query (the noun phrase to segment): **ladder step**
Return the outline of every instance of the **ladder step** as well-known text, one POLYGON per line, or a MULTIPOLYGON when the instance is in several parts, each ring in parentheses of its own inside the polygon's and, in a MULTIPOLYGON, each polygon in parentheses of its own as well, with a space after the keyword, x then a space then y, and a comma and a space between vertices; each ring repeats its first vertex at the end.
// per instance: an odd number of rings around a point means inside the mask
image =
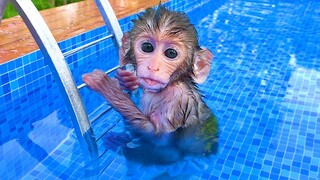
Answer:
POLYGON ((112 34, 104 37, 91 42, 77 48, 71 50, 64 53, 63 52, 64 57, 67 57, 72 55, 80 51, 96 44, 100 42, 110 38, 114 36, 112 34))
POLYGON ((92 119, 90 122, 91 123, 93 123, 106 113, 113 108, 110 106, 108 107, 93 118, 92 119))
MULTIPOLYGON (((109 116, 115 113, 116 113, 110 105, 106 102, 107 103, 104 103, 97 108, 89 115, 91 126, 97 131, 95 132, 96 138, 95 137, 96 141, 97 142, 103 138, 108 132, 116 126, 118 125, 122 118, 120 115, 112 119, 109 118, 109 116)), ((100 145, 102 144, 98 144, 98 146, 100 145)))
POLYGON ((108 151, 111 153, 107 153, 103 155, 105 156, 103 158, 102 156, 98 158, 100 158, 100 174, 103 174, 110 165, 116 160, 119 155, 118 156, 118 151, 116 152, 110 151, 112 152, 108 151))
POLYGON ((119 123, 121 119, 117 119, 119 120, 116 120, 116 122, 112 124, 109 124, 111 125, 106 128, 105 129, 97 138, 96 136, 96 141, 98 141, 105 135, 113 128, 119 123))

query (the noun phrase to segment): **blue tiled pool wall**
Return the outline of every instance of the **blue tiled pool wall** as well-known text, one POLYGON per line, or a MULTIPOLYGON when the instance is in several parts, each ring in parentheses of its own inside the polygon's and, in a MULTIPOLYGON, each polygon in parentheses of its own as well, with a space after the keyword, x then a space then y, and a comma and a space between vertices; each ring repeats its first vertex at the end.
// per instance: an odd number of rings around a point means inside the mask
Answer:
MULTIPOLYGON (((201 44, 212 50, 215 55, 210 76, 205 84, 200 87, 203 91, 207 103, 216 113, 219 118, 221 131, 220 140, 220 151, 213 163, 214 168, 203 172, 201 179, 320 179, 320 147, 320 121, 319 114, 320 86, 320 56, 319 45, 320 5, 318 1, 294 1, 234 0, 224 3, 211 13, 204 16, 201 21, 196 24, 200 38, 201 44)), ((0 119, 0 166, 9 168, 0 168, 0 174, 2 178, 15 179, 31 169, 52 149, 45 141, 40 139, 52 132, 61 132, 61 137, 67 134, 65 129, 71 126, 66 119, 66 112, 63 101, 58 93, 50 72, 46 70, 50 79, 47 85, 40 86, 37 81, 37 88, 29 87, 36 90, 30 98, 27 93, 18 100, 14 102, 11 95, 6 97, 7 108, 4 104, 3 84, 1 84, 1 102, 0 117, 5 117, 7 111, 18 118, 10 122, 0 119), (23 135, 21 142, 12 122, 19 124, 26 115, 28 120, 19 128, 23 135), (9 124, 16 136, 10 136, 9 124), (39 154, 42 155, 38 159, 31 157, 39 154), (39 119, 29 120, 38 114, 39 119), (33 142, 25 139, 26 133, 33 142), (15 115, 21 111, 25 115, 15 115), (39 107, 31 111, 32 106, 39 107), (36 106, 39 101, 44 104, 36 106), (26 109, 26 113, 18 109, 26 109), (41 108, 49 110, 42 112, 41 108)), ((123 177, 125 170, 125 163, 119 158, 110 165, 104 176, 110 178, 123 177)), ((39 172, 43 172, 46 167, 41 167, 31 173, 35 177, 39 177, 39 172)), ((1 79, 5 72, 0 64, 1 81, 6 82, 9 75, 1 79)), ((11 70, 16 69, 15 64, 7 64, 6 69, 9 65, 11 70)), ((193 16, 202 16, 201 11, 193 16)), ((212 7, 207 4, 200 8, 212 7)), ((11 88, 7 86, 5 91, 11 88)))
MULTIPOLYGON (((220 149, 216 159, 212 162, 213 168, 206 171, 199 177, 194 179, 310 179, 315 180, 320 178, 320 83, 320 41, 320 2, 312 0, 308 1, 298 1, 232 0, 225 3, 202 18, 196 24, 202 45, 212 50, 215 55, 210 75, 205 84, 200 86, 207 103, 216 113, 219 120, 221 132, 219 139, 220 149)), ((125 177, 125 163, 121 161, 110 165, 109 171, 103 175, 107 178, 125 177)), ((148 170, 142 173, 148 174, 148 170)))
MULTIPOLYGON (((220 149, 216 159, 212 161, 213 168, 205 171, 201 176, 193 179, 279 179, 284 180, 307 179, 315 180, 320 178, 320 71, 320 2, 312 0, 302 1, 298 0, 294 1, 280 0, 276 1, 256 0, 229 0, 202 18, 196 24, 202 45, 212 50, 215 55, 210 75, 205 84, 200 86, 207 103, 215 112, 218 118, 221 131, 219 138, 220 149)), ((120 177, 124 180, 126 164, 121 160, 110 165, 110 170, 103 177, 116 179, 120 177)), ((145 175, 150 172, 142 170, 145 175)), ((213 2, 204 6, 211 6, 213 2)))
MULTIPOLYGON (((18 178, 33 168, 40 162, 46 158, 68 135, 72 127, 69 116, 52 74, 43 57, 41 51, 36 51, 0 65, 0 166, 5 168, 1 168, 0 173, 0 177, 12 179, 18 178)), ((76 83, 81 84, 81 75, 96 68, 106 70, 118 64, 116 57, 115 50, 112 44, 111 40, 107 40, 76 54, 66 58, 67 63, 75 78, 76 83)), ((59 47, 65 52, 102 37, 106 35, 106 27, 101 27, 58 43, 59 47)), ((173 0, 165 4, 168 8, 180 11, 187 11, 192 9, 209 1, 207 0, 191 0, 183 1, 173 0)), ((85 88, 80 91, 89 114, 101 104, 105 102, 101 97, 90 91, 85 88)), ((120 20, 121 27, 124 32, 131 28, 131 22, 136 16, 134 15, 120 20)))
POLYGON ((205 37, 203 44, 213 50, 215 56, 211 73, 205 85, 201 87, 209 104, 215 111, 220 119, 221 134, 220 139, 221 151, 214 163, 214 169, 203 174, 204 179, 303 179, 320 179, 320 149, 320 49, 320 1, 290 1, 236 0, 225 3, 217 10, 205 17, 206 21, 198 25, 200 37, 205 37))

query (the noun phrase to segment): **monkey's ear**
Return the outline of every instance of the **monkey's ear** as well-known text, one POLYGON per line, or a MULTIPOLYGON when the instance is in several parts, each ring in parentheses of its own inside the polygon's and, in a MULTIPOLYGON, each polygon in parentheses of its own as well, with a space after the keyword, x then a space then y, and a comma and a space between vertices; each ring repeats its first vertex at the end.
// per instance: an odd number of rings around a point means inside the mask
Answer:
POLYGON ((211 61, 213 57, 213 55, 208 49, 204 48, 200 49, 202 50, 198 50, 195 54, 194 65, 194 70, 193 77, 192 77, 195 82, 200 84, 204 82, 209 74, 210 73, 211 65, 211 61))
POLYGON ((123 35, 122 40, 122 44, 119 50, 120 66, 121 67, 125 65, 127 63, 123 60, 125 59, 125 55, 126 55, 130 48, 130 40, 129 33, 127 32, 123 35))

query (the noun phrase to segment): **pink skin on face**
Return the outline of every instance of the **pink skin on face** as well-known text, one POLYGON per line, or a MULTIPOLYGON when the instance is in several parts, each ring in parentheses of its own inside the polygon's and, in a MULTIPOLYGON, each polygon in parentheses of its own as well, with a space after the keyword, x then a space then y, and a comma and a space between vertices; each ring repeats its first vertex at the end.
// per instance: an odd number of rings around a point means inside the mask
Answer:
POLYGON ((170 79, 170 77, 177 68, 183 61, 186 57, 185 53, 179 53, 181 52, 185 52, 185 47, 180 43, 176 43, 181 41, 174 39, 169 39, 165 37, 159 36, 155 36, 159 39, 156 39, 152 36, 145 35, 147 36, 142 35, 137 38, 134 44, 134 53, 136 58, 137 64, 137 74, 139 83, 145 90, 153 92, 157 92, 166 87, 170 79), (173 58, 170 58, 165 55, 165 51, 169 49, 173 49, 177 52, 177 56, 173 58), (147 43, 151 44, 153 48, 152 52, 145 52, 142 47, 142 43, 147 43))

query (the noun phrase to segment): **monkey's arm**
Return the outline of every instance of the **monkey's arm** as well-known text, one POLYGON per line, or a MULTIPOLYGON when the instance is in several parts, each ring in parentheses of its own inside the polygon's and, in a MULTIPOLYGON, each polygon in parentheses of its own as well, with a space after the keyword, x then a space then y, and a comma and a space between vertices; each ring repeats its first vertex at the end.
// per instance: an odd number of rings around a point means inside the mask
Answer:
POLYGON ((87 84, 89 88, 97 92, 103 96, 110 104, 113 108, 123 116, 130 128, 137 132, 150 133, 154 132, 154 126, 133 103, 128 95, 121 90, 117 81, 109 77, 103 72, 99 70, 95 70, 94 72, 83 75, 83 81, 87 84))

